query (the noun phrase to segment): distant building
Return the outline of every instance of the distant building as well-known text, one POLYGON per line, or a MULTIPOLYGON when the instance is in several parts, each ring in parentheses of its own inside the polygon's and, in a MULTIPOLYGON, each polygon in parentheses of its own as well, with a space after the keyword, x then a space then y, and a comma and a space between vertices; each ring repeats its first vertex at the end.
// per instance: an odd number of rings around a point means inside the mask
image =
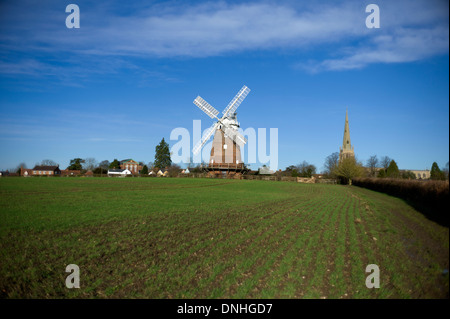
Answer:
POLYGON ((346 115, 344 132, 343 143, 342 147, 340 147, 339 160, 339 162, 347 158, 355 157, 354 151, 354 147, 351 145, 350 136, 349 126, 348 115, 348 110, 346 110, 346 115))
POLYGON ((167 177, 169 175, 169 171, 166 169, 162 169, 164 170, 160 170, 157 172, 157 176, 163 177, 167 177))
POLYGON ((81 170, 72 170, 64 169, 66 170, 61 170, 61 176, 77 176, 81 175, 81 170))
POLYGON ((33 174, 33 169, 24 169, 22 166, 20 169, 20 176, 29 177, 27 176, 32 176, 33 174))
POLYGON ((109 169, 108 172, 108 176, 111 177, 126 177, 128 175, 132 175, 132 172, 130 170, 126 169, 109 169))
POLYGON ((45 166, 37 165, 31 170, 25 170, 27 171, 31 171, 33 176, 50 176, 61 175, 61 171, 59 168, 59 166, 45 166))
POLYGON ((9 176, 10 172, 9 174, 9 171, 0 171, 0 177, 4 177, 9 176))
POLYGON ((137 162, 132 159, 125 159, 120 162, 120 168, 129 170, 131 173, 135 175, 140 174, 140 172, 142 169, 144 167, 137 162))
POLYGON ((275 173, 274 171, 270 170, 270 168, 265 166, 264 166, 260 168, 259 169, 259 175, 271 175, 275 173))
MULTIPOLYGON (((431 175, 431 171, 429 170, 406 170, 412 172, 416 177, 416 179, 430 179, 431 175)), ((402 171, 406 171, 404 170, 399 170, 402 171)))

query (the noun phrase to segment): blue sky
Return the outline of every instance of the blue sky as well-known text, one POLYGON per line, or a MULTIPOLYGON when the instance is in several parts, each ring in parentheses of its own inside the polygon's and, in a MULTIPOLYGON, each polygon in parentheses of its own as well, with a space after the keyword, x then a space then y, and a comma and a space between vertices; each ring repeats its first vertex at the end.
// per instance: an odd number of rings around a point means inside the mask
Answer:
MULTIPOLYGON (((182 126, 192 131, 193 120, 202 120, 202 128, 206 130, 213 122, 192 103, 198 94, 221 111, 244 84, 252 90, 237 111, 242 128, 278 128, 279 150, 278 169, 307 160, 321 170, 326 156, 339 150, 343 138, 345 110, 349 111, 351 140, 358 159, 364 162, 372 155, 392 157, 402 169, 426 169, 435 161, 443 168, 449 159, 449 30, 448 1, 356 1, 149 1, 144 4, 118 1, 44 1, 38 4, 34 1, 1 1, 0 6, 0 117, 0 169, 11 169, 24 161, 29 168, 44 159, 51 159, 65 168, 71 159, 93 157, 98 161, 130 158, 147 163, 153 161, 155 147, 163 137, 173 146, 177 141, 169 141, 171 130, 182 126), (369 2, 379 5, 381 26, 378 30, 365 28, 366 6, 369 2), (66 29, 66 5, 76 2, 81 12, 80 29, 66 29)), ((254 170, 261 164, 250 165, 254 170)))

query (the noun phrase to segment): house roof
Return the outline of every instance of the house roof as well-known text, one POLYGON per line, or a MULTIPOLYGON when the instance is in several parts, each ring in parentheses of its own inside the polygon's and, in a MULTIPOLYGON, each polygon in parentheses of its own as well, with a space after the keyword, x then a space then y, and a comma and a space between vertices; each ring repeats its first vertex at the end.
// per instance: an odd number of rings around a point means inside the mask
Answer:
POLYGON ((131 174, 130 170, 126 169, 109 169, 108 171, 108 175, 110 173, 115 173, 120 174, 125 173, 129 174, 127 173, 131 174))
POLYGON ((259 168, 259 174, 263 175, 264 174, 269 175, 274 174, 274 171, 271 170, 267 167, 263 167, 259 168))
POLYGON ((121 173, 126 170, 124 169, 110 169, 109 168, 108 173, 121 173))
POLYGON ((38 165, 34 167, 33 170, 50 171, 54 171, 55 169, 59 169, 59 167, 57 166, 38 166, 38 165))
POLYGON ((132 159, 125 159, 119 162, 122 164, 127 162, 131 162, 138 163, 132 159))

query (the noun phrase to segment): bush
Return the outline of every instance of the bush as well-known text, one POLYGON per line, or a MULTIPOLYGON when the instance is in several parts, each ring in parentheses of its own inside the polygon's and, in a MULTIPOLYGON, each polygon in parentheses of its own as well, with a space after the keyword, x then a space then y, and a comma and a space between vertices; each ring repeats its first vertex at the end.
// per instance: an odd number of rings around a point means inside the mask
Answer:
POLYGON ((366 188, 401 198, 407 201, 415 208, 420 211, 429 218, 448 227, 449 223, 448 213, 449 205, 449 181, 427 181, 409 180, 385 178, 381 179, 377 178, 354 178, 353 185, 366 188))

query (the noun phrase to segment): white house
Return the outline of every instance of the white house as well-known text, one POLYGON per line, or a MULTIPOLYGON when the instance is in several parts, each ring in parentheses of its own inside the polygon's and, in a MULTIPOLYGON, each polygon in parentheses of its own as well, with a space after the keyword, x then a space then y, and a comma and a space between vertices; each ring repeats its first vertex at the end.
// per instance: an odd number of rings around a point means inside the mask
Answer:
POLYGON ((128 175, 132 175, 131 171, 127 169, 109 169, 108 172, 108 176, 111 177, 115 177, 113 176, 120 177, 126 177, 128 175))

